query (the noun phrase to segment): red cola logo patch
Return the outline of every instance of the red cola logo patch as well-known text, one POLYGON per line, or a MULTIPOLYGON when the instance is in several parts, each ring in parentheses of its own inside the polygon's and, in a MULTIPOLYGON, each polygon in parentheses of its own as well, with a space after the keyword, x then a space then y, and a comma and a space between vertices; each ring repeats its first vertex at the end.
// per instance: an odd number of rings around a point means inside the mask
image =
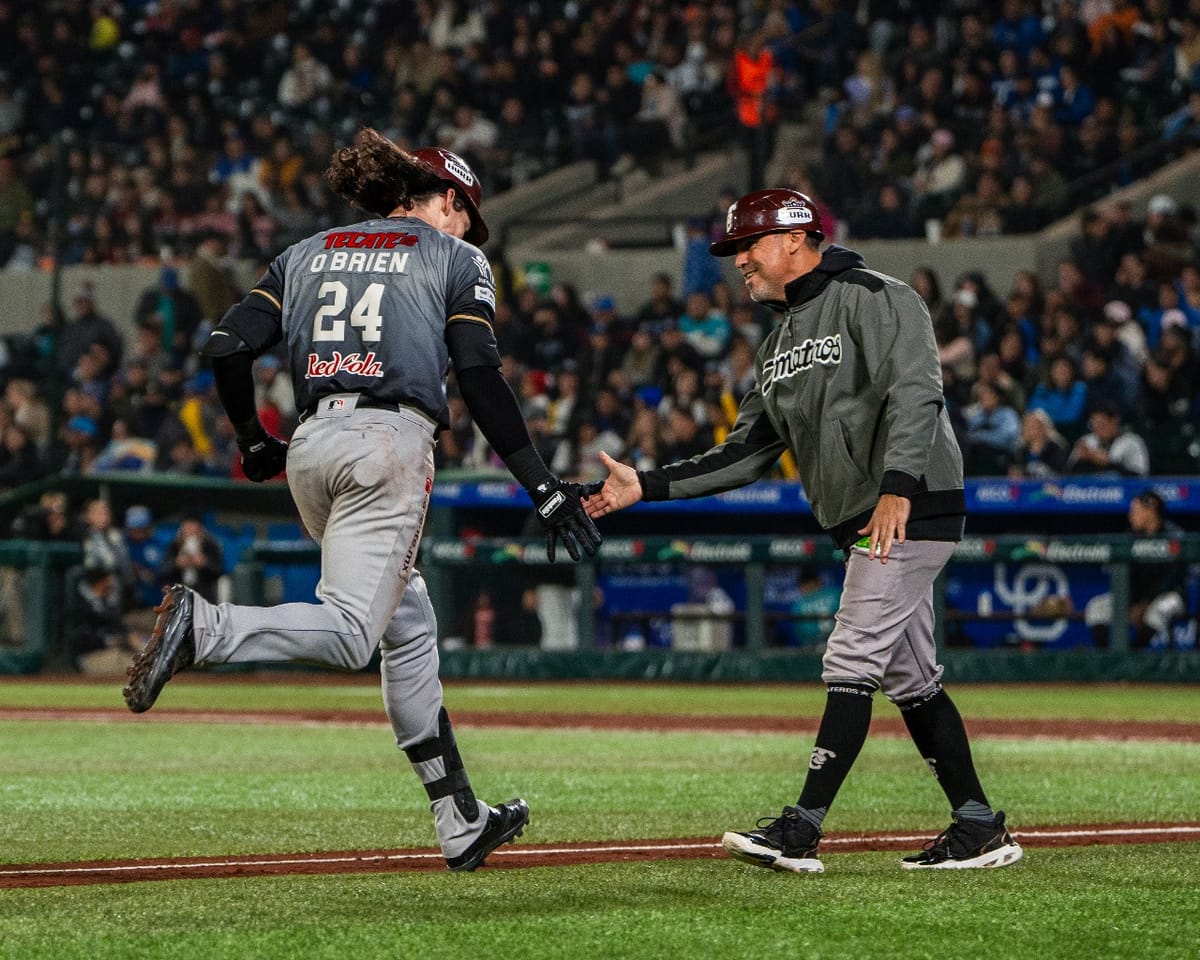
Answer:
POLYGON ((330 359, 322 359, 318 354, 312 353, 308 354, 305 379, 332 377, 339 373, 346 373, 356 376, 379 378, 382 374, 382 364, 376 360, 376 353, 370 352, 364 357, 357 352, 343 356, 340 352, 334 351, 330 359))

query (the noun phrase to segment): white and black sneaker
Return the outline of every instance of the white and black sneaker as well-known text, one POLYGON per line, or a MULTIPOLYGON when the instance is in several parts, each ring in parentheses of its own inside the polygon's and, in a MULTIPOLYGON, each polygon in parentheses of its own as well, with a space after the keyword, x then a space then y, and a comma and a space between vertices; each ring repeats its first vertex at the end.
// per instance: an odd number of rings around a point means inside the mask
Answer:
POLYGON ((757 828, 750 832, 726 832, 722 838, 722 845, 729 855, 744 862, 778 871, 805 873, 823 873, 824 865, 817 855, 817 848, 823 833, 801 817, 796 807, 785 807, 779 818, 760 818, 757 828))
POLYGON ((1023 857, 1023 850, 1006 829, 1004 812, 997 812, 992 822, 955 818, 947 829, 925 845, 921 852, 903 858, 900 865, 905 869, 961 869, 1005 867, 1016 863, 1023 857))

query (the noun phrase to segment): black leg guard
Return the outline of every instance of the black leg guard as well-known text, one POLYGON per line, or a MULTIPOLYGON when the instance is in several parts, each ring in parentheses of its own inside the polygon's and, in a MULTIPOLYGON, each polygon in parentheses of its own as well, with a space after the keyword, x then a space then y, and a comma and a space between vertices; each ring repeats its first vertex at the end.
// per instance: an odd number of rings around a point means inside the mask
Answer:
POLYGON ((453 797, 458 810, 468 822, 474 822, 479 817, 479 808, 459 752, 447 711, 443 706, 439 713, 439 736, 406 749, 405 753, 423 782, 431 802, 447 797, 453 797))

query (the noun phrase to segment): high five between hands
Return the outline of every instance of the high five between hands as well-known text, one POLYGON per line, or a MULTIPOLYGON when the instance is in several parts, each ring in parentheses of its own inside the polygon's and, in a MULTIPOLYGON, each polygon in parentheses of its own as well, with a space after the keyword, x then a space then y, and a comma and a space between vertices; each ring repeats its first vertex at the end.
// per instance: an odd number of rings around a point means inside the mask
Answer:
MULTIPOLYGON (((598 491, 581 499, 589 517, 595 519, 636 504, 644 497, 636 469, 613 459, 602 451, 599 456, 610 473, 598 491)), ((906 498, 891 494, 882 494, 866 526, 858 530, 860 536, 870 536, 869 557, 887 563, 893 543, 904 543, 905 530, 912 503, 906 498)))

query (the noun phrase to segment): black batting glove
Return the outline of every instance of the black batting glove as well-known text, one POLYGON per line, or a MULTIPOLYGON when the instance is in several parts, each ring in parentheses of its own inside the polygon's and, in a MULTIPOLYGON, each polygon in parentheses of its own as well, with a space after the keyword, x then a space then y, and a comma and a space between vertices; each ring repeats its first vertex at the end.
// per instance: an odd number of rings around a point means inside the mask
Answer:
POLYGON ((581 498, 593 495, 603 486, 602 482, 586 484, 567 483, 551 477, 528 491, 547 534, 546 549, 548 562, 555 562, 558 541, 562 542, 574 562, 581 560, 580 545, 589 556, 594 556, 602 541, 601 535, 582 506, 581 498))
POLYGON ((285 469, 288 444, 262 430, 257 436, 248 438, 238 437, 237 445, 241 455, 242 468, 247 478, 253 482, 260 483, 275 477, 285 469))

